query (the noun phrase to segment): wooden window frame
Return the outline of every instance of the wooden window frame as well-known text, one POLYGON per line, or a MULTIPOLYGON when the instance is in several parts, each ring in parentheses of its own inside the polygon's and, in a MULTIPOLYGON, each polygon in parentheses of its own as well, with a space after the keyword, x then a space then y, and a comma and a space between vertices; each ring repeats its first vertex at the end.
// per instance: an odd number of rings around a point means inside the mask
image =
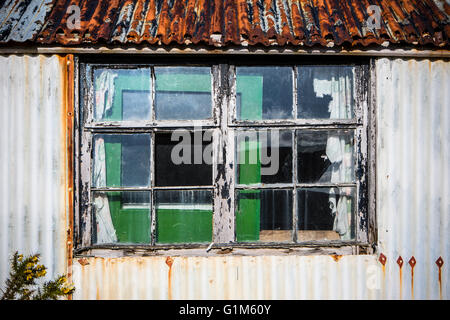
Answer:
MULTIPOLYGON (((247 249, 288 249, 298 252, 306 248, 307 252, 346 253, 374 253, 376 242, 375 191, 375 125, 374 62, 366 59, 360 61, 344 60, 330 61, 330 65, 355 66, 356 77, 355 82, 356 96, 355 119, 342 121, 329 119, 258 120, 260 121, 236 120, 236 66, 281 66, 275 62, 268 64, 228 58, 224 61, 217 60, 212 62, 195 64, 196 58, 187 64, 169 60, 161 63, 129 63, 80 61, 77 56, 76 61, 76 92, 75 103, 80 104, 75 113, 76 128, 75 133, 76 150, 75 159, 75 226, 74 235, 75 253, 82 254, 96 249, 149 250, 162 250, 207 248, 206 253, 213 248, 230 250, 247 249), (188 128, 193 131, 199 124, 202 130, 212 130, 214 155, 212 168, 213 172, 212 187, 189 187, 185 189, 213 189, 213 222, 212 243, 155 244, 155 220, 153 191, 151 198, 151 244, 93 244, 91 236, 92 218, 90 179, 91 171, 92 133, 110 133, 125 132, 130 133, 149 132, 152 136, 151 156, 154 161, 154 133, 159 132, 169 132, 177 128, 188 128), (251 243, 235 241, 235 194, 238 189, 247 188, 258 188, 262 186, 245 186, 237 185, 235 179, 235 130, 255 130, 259 128, 293 130, 293 174, 296 175, 296 130, 337 129, 347 128, 355 131, 355 154, 356 162, 355 170, 357 194, 356 239, 349 241, 336 240, 295 242, 289 243, 251 243), (93 87, 89 69, 94 66, 111 67, 122 67, 187 66, 210 66, 212 86, 212 119, 204 121, 153 121, 156 108, 152 107, 153 119, 143 124, 132 121, 120 122, 92 122, 93 87), (83 115, 87 114, 87 121, 83 121, 83 115)), ((297 101, 296 96, 297 66, 305 64, 298 61, 293 61, 287 64, 293 68, 293 112, 296 113, 297 101)), ((277 188, 290 188, 293 192, 293 216, 296 223, 296 189, 304 185, 294 183, 285 186, 281 185, 271 186, 277 188)), ((152 186, 152 190, 162 189, 175 190, 181 188, 173 187, 156 187, 152 186)), ((323 65, 314 59, 306 64, 323 65)), ((152 86, 154 90, 155 82, 152 78, 152 86)), ((151 169, 152 180, 155 172, 151 169)), ((152 89, 153 103, 155 93, 152 89)))

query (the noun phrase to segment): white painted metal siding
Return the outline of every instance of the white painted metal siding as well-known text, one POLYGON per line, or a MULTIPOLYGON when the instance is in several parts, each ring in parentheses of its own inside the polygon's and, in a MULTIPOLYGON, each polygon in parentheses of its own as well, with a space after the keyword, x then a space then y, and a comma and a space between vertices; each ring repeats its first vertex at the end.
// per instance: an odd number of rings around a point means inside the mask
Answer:
POLYGON ((380 59, 376 61, 377 116, 377 214, 379 233, 378 255, 345 256, 339 259, 327 256, 203 257, 174 257, 171 268, 163 257, 125 258, 92 258, 75 262, 74 269, 77 290, 75 298, 103 299, 271 299, 448 299, 449 287, 448 274, 449 254, 449 224, 450 202, 449 197, 450 93, 450 64, 444 61, 385 59, 380 59), (436 261, 440 256, 444 261, 439 282, 439 270, 436 261), (386 257, 387 261, 384 267, 379 260, 380 253, 386 257), (413 256, 416 261, 413 274, 409 261, 413 256), (397 261, 401 255, 403 262, 401 269, 397 261))
MULTIPOLYGON (((449 298, 449 249, 450 113, 450 63, 442 61, 389 59, 382 58, 376 61, 377 115, 377 216, 379 242, 377 255, 352 255, 340 257, 271 255, 262 257, 240 256, 186 257, 174 257, 171 266, 166 257, 89 258, 74 260, 75 299, 82 299, 286 299, 398 299, 430 299, 449 298), (439 283, 439 270, 436 261, 441 256, 444 262, 439 283), (385 268, 378 260, 381 253, 388 258, 385 268), (413 278, 412 268, 408 263, 413 256, 416 261, 413 278), (401 269, 396 261, 401 255, 403 262, 401 269)), ((67 190, 62 103, 61 59, 56 57, 32 56, 1 56, 0 61, 0 206, 0 281, 4 280, 7 270, 7 256, 16 249, 28 253, 38 251, 42 253, 44 263, 50 267, 50 273, 66 271, 67 190)))
POLYGON ((67 227, 66 180, 66 170, 64 145, 65 129, 63 124, 62 105, 63 98, 62 59, 56 56, 0 56, 0 229, 0 282, 2 286, 9 272, 9 259, 15 250, 25 254, 41 253, 41 261, 48 269, 48 277, 60 273, 66 273, 66 233, 67 227))
POLYGON ((377 208, 379 231, 379 250, 388 257, 387 278, 391 285, 385 294, 387 298, 411 298, 411 266, 407 263, 413 255, 417 263, 414 269, 414 298, 439 298, 437 258, 441 257, 445 261, 442 270, 442 296, 447 299, 449 292, 448 269, 450 254, 449 238, 450 224, 450 156, 450 62, 423 60, 381 59, 377 61, 377 124, 378 128, 377 155, 377 208), (404 261, 402 275, 402 286, 399 285, 399 266, 396 261, 400 255, 404 261))

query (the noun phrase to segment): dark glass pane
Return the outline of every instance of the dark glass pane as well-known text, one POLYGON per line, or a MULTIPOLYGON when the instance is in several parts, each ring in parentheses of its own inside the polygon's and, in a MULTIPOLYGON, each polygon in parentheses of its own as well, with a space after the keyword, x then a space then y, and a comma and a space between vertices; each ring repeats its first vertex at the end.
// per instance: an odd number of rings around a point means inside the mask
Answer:
POLYGON ((355 225, 355 188, 349 187, 342 188, 306 188, 298 190, 298 241, 317 240, 350 240, 355 238, 354 223, 355 225))
POLYGON ((292 75, 292 67, 237 67, 236 78, 236 93, 237 119, 242 120, 286 119, 292 119, 293 94, 292 75))
POLYGON ((292 241, 292 190, 287 190, 262 189, 260 190, 238 190, 237 195, 236 226, 236 240, 239 242, 244 241, 259 242, 281 242, 292 241))
POLYGON ((150 192, 93 192, 94 226, 93 243, 150 243, 150 192), (135 200, 130 204, 130 199, 135 200))
POLYGON ((94 71, 94 120, 99 121, 145 120, 150 119, 152 101, 151 94, 151 73, 149 68, 133 69, 120 69, 96 68, 94 71))
POLYGON ((94 137, 94 147, 93 160, 94 164, 93 171, 93 187, 144 187, 150 185, 150 134, 96 134, 94 137))
POLYGON ((157 120, 198 120, 211 118, 212 107, 211 92, 211 76, 209 67, 155 67, 156 85, 156 99, 155 114, 157 120))
POLYGON ((211 142, 205 141, 201 139, 212 141, 207 137, 208 133, 203 132, 191 133, 193 132, 182 131, 178 138, 170 133, 156 133, 155 146, 156 151, 155 158, 155 164, 156 186, 189 186, 212 185, 212 176, 211 153, 212 147, 211 142), (172 141, 172 137, 177 141, 172 141))
POLYGON ((328 119, 350 119, 354 117, 354 72, 355 68, 351 66, 330 66, 298 66, 298 113, 297 118, 302 118, 309 119, 313 118, 328 119))
POLYGON ((335 183, 344 182, 350 182, 354 181, 354 132, 351 130, 329 130, 327 131, 297 131, 298 173, 298 182, 303 183, 314 183, 318 182, 322 183, 331 182, 335 183))
POLYGON ((288 183, 292 182, 292 131, 264 130, 260 131, 242 131, 237 133, 236 140, 236 157, 238 181, 239 184, 274 183, 288 183))
POLYGON ((156 235, 158 243, 179 243, 208 242, 212 242, 212 191, 208 190, 159 190, 155 192, 156 220, 156 235))

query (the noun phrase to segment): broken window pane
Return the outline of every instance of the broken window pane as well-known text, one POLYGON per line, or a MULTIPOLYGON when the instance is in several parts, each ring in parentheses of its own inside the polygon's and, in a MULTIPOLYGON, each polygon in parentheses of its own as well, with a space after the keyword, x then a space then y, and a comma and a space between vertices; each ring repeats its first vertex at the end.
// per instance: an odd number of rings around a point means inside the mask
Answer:
POLYGON ((155 139, 155 164, 156 186, 189 186, 212 185, 212 137, 211 132, 198 132, 194 133, 186 130, 179 130, 172 133, 157 133, 155 139))
POLYGON ((209 67, 155 67, 156 85, 156 99, 155 114, 157 120, 198 120, 211 118, 212 110, 211 87, 211 72, 209 67))
POLYGON ((158 190, 155 192, 156 230, 156 239, 157 243, 179 243, 208 242, 212 242, 212 191, 208 190, 158 190))
POLYGON ((298 190, 298 241, 319 240, 351 240, 355 238, 355 217, 354 213, 356 200, 355 195, 355 188, 351 187, 333 188, 318 188, 306 188, 298 190))
POLYGON ((298 81, 298 113, 297 118, 309 119, 313 118, 322 119, 350 119, 354 117, 354 101, 355 95, 354 90, 354 76, 355 68, 351 66, 298 66, 298 81))
POLYGON ((237 133, 236 140, 236 147, 237 179, 239 184, 276 183, 288 183, 292 182, 292 132, 287 130, 282 131, 276 130, 259 130, 257 131, 241 131, 237 133))
POLYGON ((150 134, 94 134, 93 157, 94 165, 92 179, 94 187, 145 187, 150 185, 150 134))
POLYGON ((93 192, 94 225, 93 242, 97 244, 110 243, 150 243, 150 192, 138 192, 93 192), (134 203, 129 203, 129 199, 134 199, 134 203))
POLYGON ((255 120, 278 119, 292 119, 293 101, 292 67, 237 67, 236 76, 236 104, 237 114, 236 116, 238 120, 255 120))
POLYGON ((333 183, 354 182, 354 132, 351 130, 329 130, 325 131, 297 131, 298 173, 298 183, 325 183, 329 182, 333 183))
POLYGON ((235 230, 236 230, 236 240, 239 242, 247 241, 254 242, 287 242, 292 241, 292 190, 260 189, 262 190, 239 190, 237 193, 237 204, 235 230))
POLYGON ((112 121, 135 120, 150 120, 152 100, 151 93, 151 73, 149 68, 131 69, 123 69, 95 68, 94 73, 94 121, 112 121))

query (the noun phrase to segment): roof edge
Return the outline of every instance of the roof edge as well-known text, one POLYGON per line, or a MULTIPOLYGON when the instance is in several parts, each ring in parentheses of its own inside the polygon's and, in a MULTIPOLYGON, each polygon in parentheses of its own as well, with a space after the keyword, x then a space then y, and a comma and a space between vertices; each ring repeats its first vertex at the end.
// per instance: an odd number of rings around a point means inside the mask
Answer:
POLYGON ((114 46, 110 47, 102 45, 86 46, 14 46, 0 47, 0 54, 4 55, 21 54, 88 54, 88 55, 109 54, 154 55, 152 54, 164 55, 168 54, 173 55, 191 54, 200 55, 246 55, 250 54, 265 55, 315 55, 338 56, 355 56, 378 57, 400 57, 443 58, 450 58, 450 49, 446 48, 432 48, 426 47, 422 48, 412 47, 370 48, 325 48, 321 47, 301 48, 282 47, 262 48, 249 47, 221 48, 201 47, 197 46, 189 47, 173 47, 147 46, 143 47, 135 46, 114 46))

